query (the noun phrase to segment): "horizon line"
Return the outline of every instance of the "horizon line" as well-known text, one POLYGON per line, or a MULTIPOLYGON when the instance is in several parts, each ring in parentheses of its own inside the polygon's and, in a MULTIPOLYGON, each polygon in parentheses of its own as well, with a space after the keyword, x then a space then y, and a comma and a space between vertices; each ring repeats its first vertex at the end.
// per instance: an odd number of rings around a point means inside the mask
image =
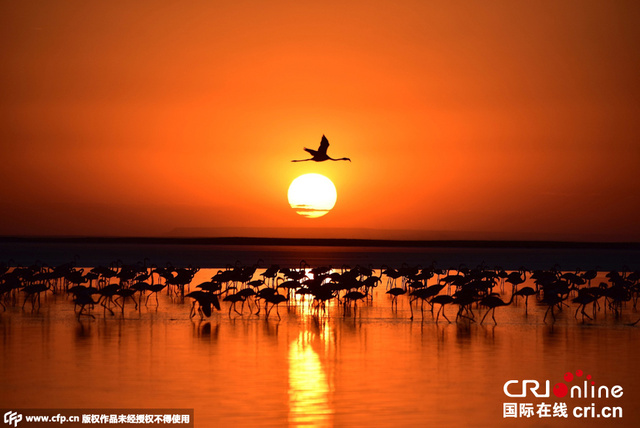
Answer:
POLYGON ((121 236, 92 236, 70 235, 32 236, 0 235, 0 243, 100 243, 179 245, 251 245, 274 246, 333 246, 372 247, 411 247, 418 248, 441 247, 460 248, 464 247, 481 248, 572 248, 615 249, 633 249, 640 250, 640 241, 581 241, 559 240, 527 240, 517 239, 509 240, 501 239, 497 240, 483 239, 438 239, 433 240, 419 239, 319 238, 254 237, 239 236, 217 237, 121 236))

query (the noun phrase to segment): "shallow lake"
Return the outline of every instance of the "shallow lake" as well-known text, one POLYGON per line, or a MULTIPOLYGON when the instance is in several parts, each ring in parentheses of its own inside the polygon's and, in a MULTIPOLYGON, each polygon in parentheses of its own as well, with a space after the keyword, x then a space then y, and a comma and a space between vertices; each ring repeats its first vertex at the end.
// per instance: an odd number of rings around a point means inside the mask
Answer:
MULTIPOLYGON (((77 318, 71 298, 66 293, 43 295, 40 309, 32 312, 29 303, 22 310, 22 300, 0 313, 0 338, 3 349, 0 362, 1 408, 194 408, 195 426, 382 426, 600 426, 603 421, 595 416, 578 418, 572 412, 574 407, 621 407, 624 416, 606 420, 615 426, 639 426, 640 376, 636 367, 640 328, 626 325, 640 317, 630 301, 618 319, 602 308, 594 321, 574 317, 575 303, 558 313, 556 323, 542 321, 547 307, 530 298, 526 315, 523 299, 495 311, 496 326, 489 315, 481 326, 478 322, 487 309, 474 308, 477 322, 455 321, 456 307, 444 306, 451 323, 440 317, 438 323, 426 304, 423 318, 418 305, 411 321, 408 296, 400 296, 393 307, 384 276, 371 301, 359 302, 357 308, 346 309, 332 300, 325 312, 314 310, 307 300, 293 300, 273 310, 269 317, 252 315, 246 306, 242 316, 232 311, 226 302, 211 318, 189 317, 191 301, 160 293, 158 307, 153 298, 137 310, 130 304, 113 315, 96 305, 90 317, 77 318), (506 397, 503 387, 508 380, 520 381, 507 389, 513 395, 520 391, 522 380, 550 381, 551 387, 564 380, 565 373, 584 373, 567 385, 581 385, 588 374, 597 387, 620 385, 625 392, 621 398, 534 397, 530 392, 526 398, 506 397), (505 417, 505 403, 529 406, 567 404, 568 416, 505 417)), ((210 279, 216 269, 201 269, 191 285, 210 279)), ((510 297, 505 287, 504 301, 510 297)))

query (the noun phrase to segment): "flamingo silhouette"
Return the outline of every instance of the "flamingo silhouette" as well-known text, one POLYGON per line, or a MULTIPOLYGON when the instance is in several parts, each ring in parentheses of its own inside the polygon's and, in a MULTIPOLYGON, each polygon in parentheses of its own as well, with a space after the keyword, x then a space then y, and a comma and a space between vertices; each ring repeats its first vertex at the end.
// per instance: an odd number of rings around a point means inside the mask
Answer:
POLYGON ((138 304, 135 299, 134 294, 138 291, 132 288, 123 288, 121 287, 114 293, 119 296, 112 301, 122 308, 121 309, 124 315, 124 306, 127 298, 130 298, 134 303, 136 309, 138 309, 138 304), (119 302, 121 298, 121 304, 119 302))
POLYGON ((74 302, 76 305, 80 306, 80 310, 77 315, 78 321, 82 315, 88 316, 95 319, 95 316, 91 314, 87 311, 85 311, 86 306, 88 305, 91 307, 100 302, 94 300, 89 292, 80 292, 75 295, 74 302))
POLYGON ((595 315, 595 303, 601 295, 592 292, 591 288, 586 288, 582 289, 578 289, 578 296, 572 299, 572 303, 578 303, 578 307, 575 311, 574 318, 577 318, 578 311, 580 311, 582 315, 582 320, 584 324, 585 315, 589 320, 594 320, 585 311, 586 305, 590 304, 594 304, 594 317, 595 315))
POLYGON ((535 290, 532 287, 526 286, 518 290, 513 293, 514 297, 515 296, 525 297, 525 314, 529 313, 528 312, 528 297, 536 294, 535 290))
POLYGON ((444 305, 454 303, 454 297, 449 295, 444 294, 442 295, 437 295, 431 299, 431 304, 440 304, 440 307, 437 313, 436 320, 437 325, 440 313, 442 313, 443 316, 450 324, 451 322, 446 316, 444 312, 444 305))
POLYGON ((515 271, 508 274, 505 280, 505 282, 511 283, 514 290, 518 285, 519 285, 525 282, 526 280, 526 271, 523 267, 519 271, 515 271), (522 272, 522 277, 521 275, 522 272))
POLYGON ((22 308, 24 309, 27 300, 31 297, 32 309, 33 312, 37 301, 38 310, 40 307, 40 293, 47 291, 50 288, 49 285, 38 283, 40 284, 33 284, 27 285, 21 290, 28 294, 25 298, 22 308))
POLYGON ((498 307, 511 305, 515 297, 515 294, 512 294, 511 298, 508 303, 504 302, 497 295, 491 294, 480 300, 480 305, 487 307, 488 309, 481 321, 480 324, 482 324, 484 320, 491 311, 492 315, 492 318, 496 326, 497 322, 495 319, 495 309, 498 307))
POLYGON ((113 299, 118 292, 121 287, 117 284, 108 284, 98 291, 98 294, 100 294, 100 298, 101 304, 104 308, 103 312, 106 316, 106 310, 110 311, 111 315, 115 315, 113 311, 110 307, 110 303, 116 304, 113 299))
POLYGON ((329 143, 326 137, 323 134, 320 144, 319 148, 316 150, 310 149, 305 147, 304 150, 311 154, 312 158, 308 159, 296 160, 292 160, 292 162, 312 161, 319 162, 329 160, 336 161, 345 160, 351 162, 350 158, 339 158, 335 159, 328 156, 327 154, 327 150, 329 146, 329 143))
POLYGON ((220 304, 218 298, 215 294, 200 290, 196 290, 187 294, 185 297, 190 297, 194 299, 191 309, 190 314, 190 318, 193 318, 199 312, 201 319, 205 316, 210 317, 212 314, 212 309, 215 307, 218 311, 221 309, 220 304), (196 303, 198 303, 198 307, 196 312, 196 303))
MULTIPOLYGON (((244 295, 238 292, 236 293, 230 294, 223 298, 223 301, 230 302, 229 310, 228 314, 230 318, 232 309, 240 315, 243 315, 242 311, 238 311, 236 307, 236 302, 242 302, 242 309, 243 309, 246 298, 244 295)), ((243 289, 245 290, 254 291, 251 289, 243 289)))
POLYGON ((266 318, 268 319, 269 315, 273 308, 274 307, 276 307, 276 312, 280 321, 281 317, 278 311, 278 305, 283 302, 288 301, 288 297, 275 293, 273 294, 268 295, 264 298, 265 300, 265 308, 267 303, 271 303, 273 305, 266 312, 266 318))
POLYGON ((351 291, 347 293, 343 296, 344 298, 344 308, 345 314, 350 301, 353 302, 354 306, 354 314, 357 310, 357 301, 360 300, 365 299, 368 295, 368 290, 367 288, 366 293, 363 293, 359 291, 351 291))
POLYGON ((391 295, 391 301, 392 309, 394 304, 395 303, 397 310, 397 300, 399 295, 403 295, 407 292, 404 288, 398 287, 393 287, 385 293, 391 295))
POLYGON ((563 301, 566 297, 563 298, 561 294, 554 292, 545 293, 545 294, 541 302, 549 306, 542 321, 546 323, 547 316, 550 311, 554 324, 556 319, 555 317, 554 307, 561 305, 563 301))
POLYGON ((149 298, 154 294, 155 294, 156 304, 156 306, 159 306, 158 295, 159 292, 163 290, 166 286, 166 284, 156 283, 158 284, 153 284, 149 285, 148 290, 150 290, 151 291, 147 297, 146 300, 145 305, 149 304, 148 303, 149 298))
MULTIPOLYGON (((431 299, 438 295, 441 290, 445 287, 445 284, 437 284, 424 288, 419 288, 411 292, 410 295, 411 297, 409 302, 410 304, 411 315, 410 319, 413 320, 413 314, 412 303, 419 298, 423 300, 423 304, 425 300, 431 305, 431 309, 433 313, 433 303, 428 300, 431 299)), ((422 317, 424 318, 423 306, 421 306, 422 317)))

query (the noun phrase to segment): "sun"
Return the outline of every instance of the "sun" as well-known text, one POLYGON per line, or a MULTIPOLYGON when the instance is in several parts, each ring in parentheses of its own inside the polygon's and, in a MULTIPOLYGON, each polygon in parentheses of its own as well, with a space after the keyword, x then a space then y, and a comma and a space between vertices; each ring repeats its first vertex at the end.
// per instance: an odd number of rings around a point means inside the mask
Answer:
POLYGON ((326 215, 335 205, 337 198, 337 194, 336 187, 330 179, 322 175, 314 173, 308 173, 300 176, 293 180, 288 190, 288 200, 291 207, 300 215, 309 218, 317 218, 326 215))

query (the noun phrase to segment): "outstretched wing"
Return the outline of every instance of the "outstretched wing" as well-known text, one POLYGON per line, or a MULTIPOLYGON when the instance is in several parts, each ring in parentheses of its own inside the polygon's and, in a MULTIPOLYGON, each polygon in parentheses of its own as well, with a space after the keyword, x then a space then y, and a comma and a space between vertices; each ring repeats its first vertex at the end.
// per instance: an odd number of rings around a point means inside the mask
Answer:
POLYGON ((211 295, 212 299, 211 300, 213 305, 217 310, 221 310, 221 308, 218 297, 215 295, 211 295))
POLYGON ((326 155, 328 147, 329 147, 329 143, 326 137, 323 135, 322 137, 318 151, 318 152, 323 154, 326 155))

